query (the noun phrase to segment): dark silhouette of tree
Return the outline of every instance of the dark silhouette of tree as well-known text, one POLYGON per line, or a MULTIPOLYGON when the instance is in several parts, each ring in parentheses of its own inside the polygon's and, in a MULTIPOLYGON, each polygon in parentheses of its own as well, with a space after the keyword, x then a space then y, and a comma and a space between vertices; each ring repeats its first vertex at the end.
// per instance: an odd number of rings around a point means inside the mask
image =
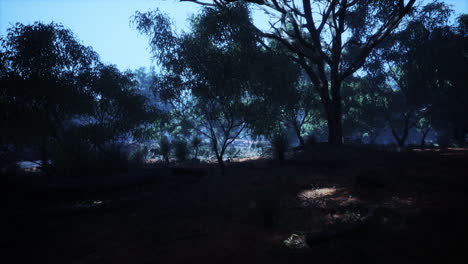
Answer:
POLYGON ((2 64, 0 70, 1 138, 0 145, 34 148, 40 153, 43 169, 48 173, 53 173, 52 169, 60 167, 65 172, 73 159, 82 157, 86 151, 89 155, 92 147, 109 156, 121 156, 120 150, 108 148, 129 139, 141 139, 149 135, 154 124, 162 119, 160 111, 150 104, 145 96, 139 93, 134 76, 130 73, 122 73, 113 66, 104 65, 99 61, 98 56, 90 47, 86 47, 78 41, 71 31, 58 24, 44 24, 37 22, 31 25, 17 24, 8 30, 6 38, 2 40, 0 57, 2 64))
MULTIPOLYGON (((263 9, 271 17, 270 30, 261 32, 264 38, 273 39, 279 42, 291 51, 291 58, 305 70, 321 99, 327 119, 328 127, 328 140, 330 144, 342 144, 342 117, 343 113, 341 92, 343 81, 361 68, 369 54, 393 31, 397 28, 403 17, 408 14, 416 1, 412 0, 406 1, 401 0, 393 1, 340 0, 324 1, 316 1, 304 0, 300 1, 276 0, 254 0, 248 1, 263 9)), ((205 1, 201 0, 182 0, 210 6, 216 6, 225 5, 236 1, 224 0, 205 1)), ((242 28, 248 21, 238 24, 242 28)))
POLYGON ((135 140, 148 138, 152 132, 152 126, 162 120, 162 113, 146 96, 142 95, 133 74, 129 72, 123 73, 118 70, 115 66, 110 65, 100 65, 95 69, 91 85, 91 89, 94 99, 92 111, 86 116, 82 116, 81 122, 90 129, 89 137, 93 144, 103 152, 104 146, 109 143, 124 142, 130 138, 135 140))
POLYGON ((459 17, 457 25, 451 26, 440 27, 433 30, 424 45, 415 52, 413 61, 409 66, 409 70, 412 73, 411 78, 412 83, 419 83, 424 89, 424 98, 429 101, 431 106, 429 114, 432 126, 441 134, 456 141, 459 145, 463 146, 466 142, 468 134, 468 123, 466 116, 468 113, 468 85, 466 77, 468 73, 468 60, 466 56, 467 52, 468 42, 466 31, 466 14, 459 17))
POLYGON ((1 83, 1 126, 2 144, 10 144, 34 146, 40 149, 43 165, 47 164, 50 155, 48 147, 52 141, 60 142, 68 121, 75 116, 89 112, 92 107, 92 95, 89 89, 89 83, 93 66, 98 62, 98 56, 92 49, 81 44, 69 30, 58 24, 44 24, 37 22, 31 25, 17 24, 8 30, 6 38, 2 40, 1 47, 2 68, 0 73, 1 83))
POLYGON ((193 159, 196 160, 198 159, 198 156, 200 148, 202 144, 202 142, 201 138, 197 136, 193 136, 190 142, 190 146, 191 146, 194 152, 194 156, 193 159))
POLYGON ((365 68, 374 82, 382 91, 382 96, 388 99, 383 110, 388 125, 399 147, 404 146, 410 130, 415 128, 421 131, 423 142, 431 126, 428 121, 434 101, 431 97, 431 89, 429 83, 436 75, 431 75, 425 69, 431 68, 436 64, 431 58, 428 53, 423 51, 437 32, 446 27, 451 11, 449 7, 442 3, 434 1, 424 6, 418 7, 407 18, 401 31, 391 34, 371 55, 365 68), (415 64, 417 57, 424 53, 424 61, 415 64))

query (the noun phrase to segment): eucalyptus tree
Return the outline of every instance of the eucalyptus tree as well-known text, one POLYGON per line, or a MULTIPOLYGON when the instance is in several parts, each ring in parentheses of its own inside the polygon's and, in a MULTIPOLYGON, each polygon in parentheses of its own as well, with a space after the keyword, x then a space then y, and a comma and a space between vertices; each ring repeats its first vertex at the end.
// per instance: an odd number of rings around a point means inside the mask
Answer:
POLYGON ((38 148, 41 153, 43 164, 47 164, 50 153, 49 146, 51 142, 59 142, 62 138, 68 119, 91 112, 93 100, 89 84, 92 77, 92 69, 98 62, 98 56, 92 49, 81 44, 72 32, 61 25, 53 23, 47 24, 37 22, 30 25, 25 25, 18 23, 8 29, 6 37, 1 41, 1 57, 2 61, 0 93, 1 109, 1 128, 2 144, 11 144, 33 146, 38 148))
MULTIPOLYGON (((0 70, 0 114, 1 120, 0 127, 1 145, 13 146, 23 146, 38 150, 44 169, 52 173, 44 167, 57 168, 59 161, 72 161, 86 151, 93 145, 103 152, 104 146, 122 139, 143 137, 152 123, 161 119, 160 111, 148 103, 147 99, 138 92, 133 74, 120 72, 115 66, 103 65, 94 51, 80 43, 72 32, 61 25, 53 23, 47 24, 37 22, 30 25, 17 24, 9 29, 5 38, 1 40, 0 59, 2 63, 0 70)), ((70 162, 62 165, 71 166, 70 162)))
POLYGON ((345 139, 351 141, 357 141, 363 143, 373 144, 379 136, 384 130, 387 124, 385 118, 384 113, 389 102, 389 98, 387 94, 382 91, 380 86, 376 84, 376 80, 374 80, 368 76, 358 77, 360 76, 353 76, 344 83, 343 102, 344 111, 343 120, 343 130, 347 136, 345 139))
MULTIPOLYGON (((411 10, 417 0, 392 0, 378 1, 356 0, 319 0, 315 1, 305 0, 298 1, 286 0, 246 0, 255 6, 260 8, 270 17, 270 30, 259 31, 263 38, 273 39, 279 42, 291 51, 291 59, 300 65, 308 75, 315 90, 319 95, 325 112, 328 126, 328 140, 330 144, 342 144, 342 118, 343 114, 341 93, 343 81, 362 67, 366 59, 372 51, 376 47, 393 31, 398 28, 400 22, 411 10)), ((208 6, 222 6, 238 1, 232 0, 181 0, 208 6)), ((246 25, 249 21, 244 21, 239 27, 246 25)))
POLYGON ((466 118, 468 111, 468 81, 466 77, 468 73, 468 59, 466 55, 468 52, 468 38, 466 32, 466 14, 458 18, 457 24, 449 26, 439 27, 432 31, 428 39, 423 46, 416 50, 413 61, 409 66, 412 82, 424 84, 425 89, 423 95, 429 101, 431 105, 428 118, 431 122, 432 127, 441 134, 446 134, 447 137, 463 147, 468 137, 468 122, 466 118))
POLYGON ((404 145, 411 129, 421 127, 423 139, 427 134, 428 120, 434 104, 433 92, 434 78, 438 74, 428 74, 427 69, 433 68, 434 62, 430 62, 431 58, 426 47, 437 32, 448 25, 448 20, 452 12, 448 6, 438 1, 433 1, 423 6, 418 6, 406 20, 401 30, 390 35, 378 48, 374 50, 364 68, 371 79, 377 80, 374 84, 382 89, 382 96, 387 96, 388 101, 383 110, 387 123, 395 140, 400 147, 404 145), (422 60, 421 53, 424 53, 424 62, 422 60))
POLYGON ((152 131, 153 126, 164 120, 163 112, 148 97, 141 93, 138 81, 133 73, 129 72, 121 72, 113 65, 106 65, 100 64, 95 68, 92 80, 90 86, 93 97, 93 108, 85 118, 81 118, 81 125, 85 126, 89 131, 88 136, 94 145, 102 151, 106 144, 113 144, 131 139, 136 140, 140 140, 147 139, 152 131))
POLYGON ((245 120, 249 102, 248 97, 249 86, 255 84, 250 80, 259 48, 253 35, 254 31, 248 28, 240 28, 236 26, 241 21, 250 19, 248 9, 243 5, 237 5, 232 7, 215 9, 209 8, 205 9, 191 20, 191 31, 178 36, 173 32, 169 18, 159 12, 137 13, 134 20, 138 30, 150 36, 150 43, 158 63, 162 66, 163 72, 156 83, 155 90, 165 102, 170 103, 173 117, 182 124, 188 126, 197 133, 209 139, 212 150, 220 166, 224 167, 223 157, 229 145, 245 131, 247 126, 245 120))

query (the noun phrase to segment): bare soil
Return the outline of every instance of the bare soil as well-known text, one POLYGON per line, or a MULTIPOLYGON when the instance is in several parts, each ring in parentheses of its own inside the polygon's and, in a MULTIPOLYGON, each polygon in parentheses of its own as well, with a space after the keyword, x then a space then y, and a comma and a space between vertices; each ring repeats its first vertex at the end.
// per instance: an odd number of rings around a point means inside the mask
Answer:
POLYGON ((468 150, 459 149, 414 151, 400 153, 349 147, 333 149, 322 145, 295 154, 282 164, 269 160, 260 160, 228 163, 223 174, 213 165, 195 165, 189 164, 166 167, 155 165, 126 174, 102 179, 47 182, 36 176, 19 180, 6 180, 3 186, 1 237, 2 263, 286 263, 449 263, 468 258, 467 232, 468 150), (285 241, 293 234, 297 235, 297 249, 285 241), (371 211, 377 213, 372 215, 372 221, 364 221, 371 211))

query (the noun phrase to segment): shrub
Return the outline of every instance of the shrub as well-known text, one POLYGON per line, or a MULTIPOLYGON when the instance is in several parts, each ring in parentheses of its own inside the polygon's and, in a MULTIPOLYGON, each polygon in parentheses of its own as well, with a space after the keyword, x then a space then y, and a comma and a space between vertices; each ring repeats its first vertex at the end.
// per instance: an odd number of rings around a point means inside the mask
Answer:
POLYGON ((174 153, 177 160, 177 161, 182 162, 184 162, 187 158, 189 149, 188 151, 187 141, 181 139, 175 142, 175 153, 174 153))
POLYGON ((276 158, 280 161, 284 161, 285 157, 285 153, 288 151, 289 147, 289 139, 286 133, 282 132, 277 132, 279 133, 274 134, 270 141, 272 154, 276 158))
POLYGON ((59 145, 55 147, 52 157, 52 167, 56 175, 67 177, 82 177, 98 175, 109 175, 118 172, 126 171, 128 168, 128 157, 126 153, 122 151, 120 146, 116 144, 109 144, 98 149, 93 148, 91 145, 77 138, 67 138, 59 145))
POLYGON ((158 153, 162 156, 163 160, 167 163, 169 163, 169 159, 171 150, 171 142, 166 138, 168 137, 164 137, 160 139, 159 144, 158 153))
POLYGON ((145 162, 147 158, 149 152, 147 147, 143 147, 136 150, 131 153, 130 154, 128 159, 130 164, 135 167, 141 167, 145 162))

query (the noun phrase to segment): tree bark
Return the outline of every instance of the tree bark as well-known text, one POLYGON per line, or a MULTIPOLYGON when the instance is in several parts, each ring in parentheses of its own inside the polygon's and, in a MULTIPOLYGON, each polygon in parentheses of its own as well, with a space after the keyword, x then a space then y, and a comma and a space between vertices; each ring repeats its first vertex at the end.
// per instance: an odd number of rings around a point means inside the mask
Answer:
POLYGON ((301 134, 301 128, 295 119, 293 122, 293 126, 297 137, 299 141, 301 147, 303 147, 305 144, 304 139, 301 134))
POLYGON ((329 144, 338 146, 343 144, 342 117, 342 104, 340 90, 341 82, 337 81, 333 81, 331 86, 332 96, 331 100, 324 101, 322 102, 328 102, 328 107, 326 103, 324 104, 325 110, 326 108, 328 131, 328 142, 329 144))

